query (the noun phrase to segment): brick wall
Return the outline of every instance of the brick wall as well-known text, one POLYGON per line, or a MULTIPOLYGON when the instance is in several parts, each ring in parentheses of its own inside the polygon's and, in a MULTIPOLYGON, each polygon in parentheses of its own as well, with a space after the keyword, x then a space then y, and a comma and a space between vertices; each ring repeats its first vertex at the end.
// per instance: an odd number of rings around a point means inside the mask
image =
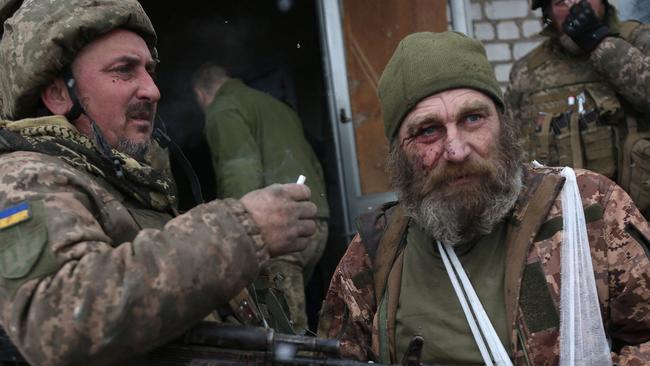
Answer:
POLYGON ((471 8, 473 24, 474 37, 482 41, 485 45, 488 57, 494 67, 497 79, 505 90, 513 62, 527 53, 540 43, 542 39, 538 34, 542 30, 541 19, 541 13, 539 9, 534 12, 530 10, 528 0, 471 0, 471 8))

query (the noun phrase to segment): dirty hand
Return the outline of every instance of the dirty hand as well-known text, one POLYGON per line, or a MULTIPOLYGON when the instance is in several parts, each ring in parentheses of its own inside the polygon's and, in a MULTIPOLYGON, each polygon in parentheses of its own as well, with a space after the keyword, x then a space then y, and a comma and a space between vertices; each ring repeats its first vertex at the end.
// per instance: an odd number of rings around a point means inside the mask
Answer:
POLYGON ((611 34, 609 28, 597 15, 587 0, 582 0, 570 7, 570 13, 566 18, 562 26, 564 33, 572 39, 580 48, 589 53, 598 46, 602 39, 611 34))
POLYGON ((315 233, 316 229, 315 217, 316 213, 316 205, 309 201, 311 194, 310 190, 306 185, 296 184, 274 184, 265 188, 250 192, 241 198, 242 203, 260 229, 262 237, 272 257, 306 249, 307 238, 315 233))

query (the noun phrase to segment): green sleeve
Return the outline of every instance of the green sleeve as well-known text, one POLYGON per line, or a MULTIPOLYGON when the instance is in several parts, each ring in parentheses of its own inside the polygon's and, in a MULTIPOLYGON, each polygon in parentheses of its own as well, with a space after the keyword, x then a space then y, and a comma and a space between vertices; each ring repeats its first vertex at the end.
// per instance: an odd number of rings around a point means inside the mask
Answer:
POLYGON ((210 149, 213 166, 215 171, 218 197, 223 198, 231 197, 238 198, 253 190, 263 187, 264 183, 261 154, 257 143, 244 115, 236 107, 224 110, 209 111, 206 117, 206 136, 210 149))

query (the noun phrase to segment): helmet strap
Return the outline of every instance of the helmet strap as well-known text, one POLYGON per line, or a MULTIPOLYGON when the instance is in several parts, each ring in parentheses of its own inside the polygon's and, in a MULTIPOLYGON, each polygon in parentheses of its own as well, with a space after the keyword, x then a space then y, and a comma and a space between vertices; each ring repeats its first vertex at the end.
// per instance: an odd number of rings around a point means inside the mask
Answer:
POLYGON ((69 122, 76 120, 84 112, 90 121, 92 132, 96 147, 103 158, 110 161, 118 178, 124 177, 124 173, 122 167, 123 161, 117 156, 112 153, 112 150, 101 130, 93 118, 92 118, 86 113, 77 96, 75 89, 76 81, 69 66, 64 68, 63 73, 64 81, 69 95, 73 103, 72 107, 65 116, 69 122))
POLYGON ((76 82, 70 66, 64 68, 63 73, 64 81, 69 95, 73 103, 72 108, 64 116, 71 122, 77 119, 84 112, 83 108, 80 103, 75 90, 76 82))

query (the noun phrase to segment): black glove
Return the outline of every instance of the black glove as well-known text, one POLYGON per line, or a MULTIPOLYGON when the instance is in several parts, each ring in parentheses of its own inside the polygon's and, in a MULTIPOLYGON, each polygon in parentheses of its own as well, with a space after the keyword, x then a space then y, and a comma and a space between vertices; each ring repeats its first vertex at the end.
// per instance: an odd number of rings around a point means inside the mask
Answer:
POLYGON ((588 53, 597 47, 601 40, 611 33, 609 28, 597 15, 587 0, 582 0, 570 7, 570 13, 566 18, 562 26, 564 33, 570 37, 581 49, 588 53))

